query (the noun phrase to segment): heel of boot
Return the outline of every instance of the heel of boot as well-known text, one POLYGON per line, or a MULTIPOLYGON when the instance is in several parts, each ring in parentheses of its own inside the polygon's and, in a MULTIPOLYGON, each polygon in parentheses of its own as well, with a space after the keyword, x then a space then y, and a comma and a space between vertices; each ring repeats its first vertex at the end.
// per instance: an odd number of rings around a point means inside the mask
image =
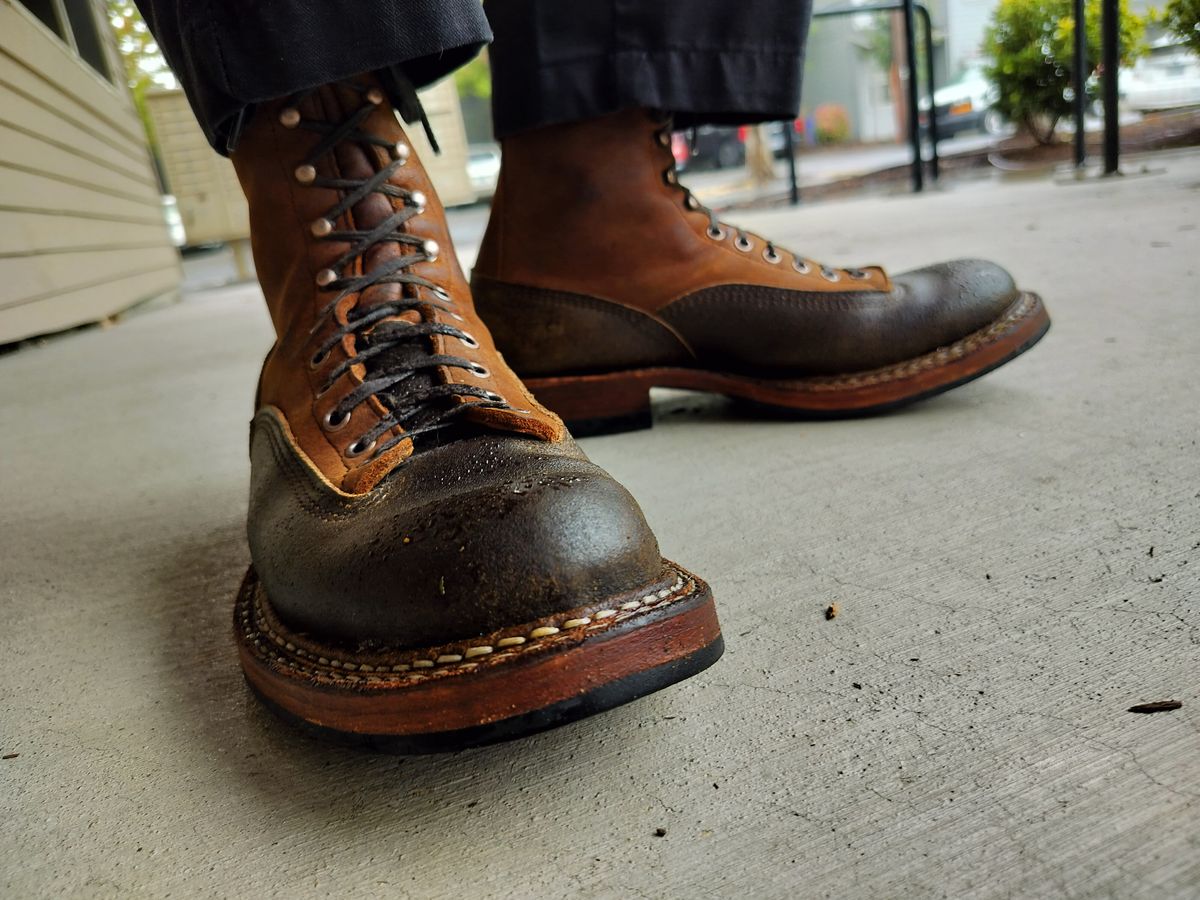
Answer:
POLYGON ((581 437, 617 433, 651 428, 652 420, 648 382, 642 380, 636 372, 610 374, 526 379, 526 384, 540 403, 561 417, 574 437, 581 437))

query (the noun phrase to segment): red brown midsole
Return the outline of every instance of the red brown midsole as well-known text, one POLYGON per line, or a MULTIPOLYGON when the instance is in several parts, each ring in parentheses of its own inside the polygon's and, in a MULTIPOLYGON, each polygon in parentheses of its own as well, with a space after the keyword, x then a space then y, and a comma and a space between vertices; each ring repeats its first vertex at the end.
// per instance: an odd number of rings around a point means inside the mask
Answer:
POLYGON ((956 342, 925 355, 877 369, 834 376, 816 376, 792 379, 765 379, 691 368, 655 367, 592 375, 528 378, 524 381, 539 401, 568 422, 625 416, 649 409, 649 388, 664 387, 713 392, 795 410, 828 413, 866 411, 917 398, 985 372, 1031 346, 1048 328, 1049 317, 1038 295, 1024 292, 997 321, 956 342))
POLYGON ((236 637, 244 673, 253 687, 275 705, 315 725, 355 734, 404 736, 442 733, 489 724, 545 708, 626 677, 685 658, 717 641, 720 631, 711 594, 705 582, 668 563, 678 580, 668 588, 614 600, 608 608, 580 609, 473 640, 417 651, 363 656, 323 647, 286 631, 272 613, 252 569, 247 575, 235 611, 236 637), (468 654, 487 647, 485 656, 468 654), (522 643, 500 646, 521 637, 522 643))

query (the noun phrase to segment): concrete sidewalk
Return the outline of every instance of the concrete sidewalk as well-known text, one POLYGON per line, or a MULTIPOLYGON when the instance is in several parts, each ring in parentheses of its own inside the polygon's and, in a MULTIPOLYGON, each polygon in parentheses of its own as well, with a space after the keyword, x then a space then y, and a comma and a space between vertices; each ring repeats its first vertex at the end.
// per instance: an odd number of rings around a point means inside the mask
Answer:
POLYGON ((147 896, 1111 898, 1195 897, 1200 883, 1200 276, 1200 154, 1157 158, 1162 174, 1080 184, 972 184, 942 195, 867 200, 744 216, 738 222, 831 263, 888 262, 894 269, 963 254, 997 257, 1046 297, 1056 326, 1034 352, 984 380, 902 413, 860 421, 813 423, 753 420, 721 401, 668 396, 653 431, 585 441, 585 449, 637 495, 667 554, 712 581, 729 645, 725 659, 697 678, 612 713, 522 742, 440 758, 387 758, 316 743, 276 721, 247 696, 229 636, 232 597, 245 566, 246 429, 257 370, 271 334, 255 287, 226 289, 0 358, 2 486, 0 614, 0 896, 147 896), (1130 704, 1179 698, 1180 711, 1135 716, 1130 704))

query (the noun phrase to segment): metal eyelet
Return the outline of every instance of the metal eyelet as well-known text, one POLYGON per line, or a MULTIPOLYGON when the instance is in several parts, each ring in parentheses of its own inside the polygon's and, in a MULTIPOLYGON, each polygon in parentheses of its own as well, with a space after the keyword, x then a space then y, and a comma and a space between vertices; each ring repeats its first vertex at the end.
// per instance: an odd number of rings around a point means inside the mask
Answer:
POLYGON ((432 262, 437 260, 440 247, 436 241, 430 239, 424 241, 422 245, 422 252, 428 257, 427 261, 432 262))
POLYGON ((490 402, 505 402, 503 397, 499 394, 489 390, 484 392, 484 399, 490 402))
POLYGON ((310 368, 315 369, 319 368, 328 358, 331 351, 328 349, 318 350, 309 360, 310 368))
POLYGON ((336 281, 338 276, 334 270, 326 268, 318 272, 315 279, 317 284, 322 287, 326 287, 336 281))
POLYGON ((439 286, 436 286, 431 289, 437 299, 441 301, 450 301, 450 295, 447 290, 439 286))
POLYGON ((753 242, 751 241, 743 235, 739 235, 734 244, 735 248, 743 252, 749 252, 753 247, 753 242))
POLYGON ((685 206, 690 210, 695 211, 700 209, 701 205, 697 198, 694 195, 688 194, 685 201, 685 206))
POLYGON ((811 267, 809 263, 797 257, 793 259, 792 266, 795 271, 802 275, 811 273, 811 267))
POLYGON ((410 154, 410 149, 406 143, 402 142, 396 142, 390 149, 390 153, 393 159, 397 160, 402 164, 406 162, 410 154))
POLYGON ((341 417, 337 417, 337 410, 335 407, 325 414, 321 421, 327 431, 336 431, 345 426, 351 420, 351 414, 347 412, 342 413, 341 417))
POLYGON ((321 218, 311 222, 310 230, 314 237, 323 237, 331 233, 334 227, 334 223, 330 220, 326 218, 321 218))
POLYGON ((300 122, 301 117, 299 111, 295 108, 289 107, 284 109, 280 112, 279 119, 280 124, 289 129, 297 127, 300 122))
POLYGON ((667 185, 673 186, 678 184, 678 177, 676 169, 672 168, 665 171, 663 175, 664 180, 667 185))
POLYGON ((478 349, 480 346, 479 342, 470 334, 463 332, 465 333, 457 337, 468 349, 478 349))
POLYGON ((298 167, 294 170, 294 175, 297 181, 302 184, 310 184, 315 181, 316 175, 316 170, 314 166, 306 164, 298 167))
POLYGON ((361 439, 352 443, 346 448, 345 455, 348 458, 354 458, 370 452, 377 445, 377 440, 372 440, 367 444, 363 445, 361 439))
POLYGON ((372 105, 380 105, 384 102, 385 97, 382 91, 376 88, 372 88, 366 93, 366 98, 372 105))
POLYGON ((490 376, 490 371, 483 365, 477 363, 473 363, 466 369, 474 376, 481 378, 486 378, 490 376))
POLYGON ((420 212, 424 211, 427 203, 427 197, 421 191, 412 191, 409 197, 411 204, 420 212))
POLYGON ((822 267, 821 272, 822 277, 831 283, 835 283, 841 280, 841 277, 839 273, 826 267, 822 267))
POLYGON ((848 271, 850 277, 855 280, 861 280, 865 281, 870 279, 870 275, 868 272, 858 269, 848 271))
POLYGON ((714 229, 711 227, 706 230, 707 237, 715 241, 723 241, 727 236, 727 231, 721 227, 714 229))
POLYGON ((773 248, 767 247, 762 254, 763 259, 767 262, 774 265, 781 262, 782 258, 773 248))
POLYGON ((661 147, 670 147, 671 143, 671 135, 666 130, 658 131, 657 140, 661 147))

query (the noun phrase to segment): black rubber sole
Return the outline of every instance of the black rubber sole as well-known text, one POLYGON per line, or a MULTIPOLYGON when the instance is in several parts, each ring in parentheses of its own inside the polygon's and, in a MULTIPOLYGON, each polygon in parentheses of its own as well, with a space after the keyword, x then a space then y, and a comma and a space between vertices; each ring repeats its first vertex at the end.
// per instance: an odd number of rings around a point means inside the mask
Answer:
POLYGON ((277 716, 319 741, 357 747, 395 755, 415 755, 452 752, 515 740, 565 725, 625 704, 689 678, 714 664, 724 653, 724 638, 718 637, 715 641, 687 656, 600 686, 584 694, 527 713, 484 725, 450 731, 408 736, 358 734, 315 725, 282 708, 247 683, 261 702, 277 716))
MULTIPOLYGON (((816 411, 795 409, 777 404, 771 404, 733 395, 727 395, 740 406, 753 411, 757 416, 792 421, 832 421, 870 417, 885 414, 934 397, 979 379, 1023 354, 1039 342, 1050 329, 1051 322, 1047 320, 1043 328, 1005 356, 967 376, 915 394, 877 405, 847 410, 816 411)), ((651 410, 621 416, 566 420, 565 424, 573 437, 601 436, 651 428, 655 424, 651 410)))

